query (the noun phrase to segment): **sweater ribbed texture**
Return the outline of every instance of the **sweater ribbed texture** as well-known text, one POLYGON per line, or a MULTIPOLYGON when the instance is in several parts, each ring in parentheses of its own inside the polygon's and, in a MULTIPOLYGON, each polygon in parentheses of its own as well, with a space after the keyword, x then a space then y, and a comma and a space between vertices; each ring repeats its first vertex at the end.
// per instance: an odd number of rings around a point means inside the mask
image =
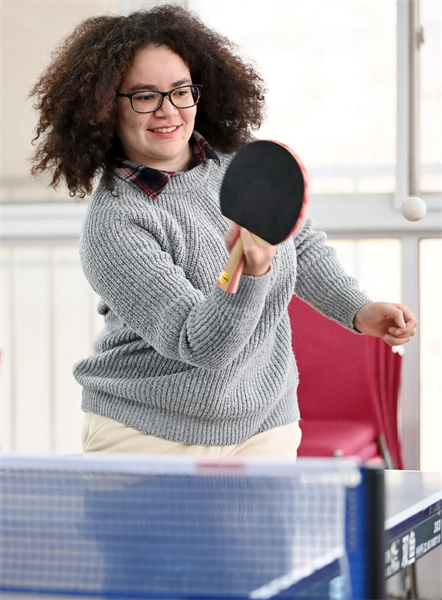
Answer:
POLYGON ((308 219, 296 236, 280 245, 268 273, 261 277, 242 276, 236 295, 228 294, 214 285, 228 257, 224 242, 226 223, 219 210, 219 192, 223 175, 231 157, 220 154, 221 166, 209 160, 171 180, 155 201, 131 183, 116 179, 114 193, 99 185, 89 206, 82 233, 80 255, 86 277, 101 298, 98 309, 104 317, 105 325, 94 346, 96 354, 79 362, 74 369, 74 376, 83 387, 83 409, 111 418, 151 435, 185 443, 211 445, 238 444, 255 434, 300 419, 296 396, 298 374, 291 346, 291 331, 287 307, 294 292, 330 318, 351 330, 354 314, 369 300, 339 266, 334 251, 325 244, 325 235, 314 231, 308 219))

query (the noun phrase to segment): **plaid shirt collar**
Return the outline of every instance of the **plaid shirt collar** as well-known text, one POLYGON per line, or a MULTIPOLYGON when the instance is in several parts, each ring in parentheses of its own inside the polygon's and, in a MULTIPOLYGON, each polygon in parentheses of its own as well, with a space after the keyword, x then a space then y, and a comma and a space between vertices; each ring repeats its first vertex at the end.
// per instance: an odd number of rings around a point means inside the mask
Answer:
MULTIPOLYGON (((126 159, 120 159, 115 170, 115 174, 121 179, 126 181, 130 181, 143 190, 151 199, 155 200, 167 184, 171 177, 180 175, 182 171, 171 172, 161 171, 142 165, 136 163, 126 159)), ((189 165, 188 170, 192 169, 198 166, 205 158, 214 160, 219 166, 220 162, 215 151, 203 137, 203 136, 194 130, 191 140, 194 155, 189 165)))

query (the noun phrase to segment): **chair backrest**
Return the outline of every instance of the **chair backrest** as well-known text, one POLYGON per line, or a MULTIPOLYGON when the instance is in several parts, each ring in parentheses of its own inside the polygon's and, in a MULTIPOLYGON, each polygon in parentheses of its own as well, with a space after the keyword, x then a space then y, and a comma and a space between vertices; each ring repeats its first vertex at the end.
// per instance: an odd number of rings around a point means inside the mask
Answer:
POLYGON ((292 343, 300 374, 298 397, 302 419, 337 419, 368 422, 375 426, 377 435, 384 435, 388 449, 396 465, 401 468, 402 464, 397 419, 402 356, 394 351, 383 340, 369 336, 354 334, 319 313, 297 297, 293 297, 288 309, 292 327, 292 343))

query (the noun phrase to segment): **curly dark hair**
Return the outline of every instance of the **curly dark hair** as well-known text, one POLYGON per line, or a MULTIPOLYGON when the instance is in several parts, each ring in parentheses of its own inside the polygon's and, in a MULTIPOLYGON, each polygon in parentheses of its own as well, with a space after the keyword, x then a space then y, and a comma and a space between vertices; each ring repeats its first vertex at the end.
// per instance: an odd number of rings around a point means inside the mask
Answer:
POLYGON ((39 112, 31 174, 36 175, 47 170, 52 174, 51 186, 57 187, 61 180, 65 180, 71 196, 78 194, 81 198, 91 193, 95 176, 103 173, 108 188, 112 189, 112 174, 117 157, 122 155, 122 148, 116 133, 117 110, 115 96, 138 50, 150 46, 167 46, 184 60, 190 71, 194 82, 203 85, 203 93, 198 106, 195 127, 214 147, 222 152, 235 151, 250 138, 251 131, 259 129, 264 116, 264 92, 263 81, 252 64, 244 61, 231 41, 208 27, 193 13, 175 5, 163 5, 148 11, 138 11, 126 16, 102 16, 90 18, 81 23, 53 54, 53 60, 31 90, 30 95, 36 97, 35 107, 39 112))

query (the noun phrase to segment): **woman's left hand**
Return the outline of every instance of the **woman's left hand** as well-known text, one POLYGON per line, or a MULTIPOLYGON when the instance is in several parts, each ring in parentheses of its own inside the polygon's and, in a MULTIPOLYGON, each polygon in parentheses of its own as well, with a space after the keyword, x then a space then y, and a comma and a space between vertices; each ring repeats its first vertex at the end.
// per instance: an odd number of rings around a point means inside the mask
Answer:
POLYGON ((379 302, 374 302, 365 305, 356 313, 353 323, 355 328, 360 332, 376 337, 380 337, 388 344, 392 346, 397 346, 407 343, 416 332, 417 322, 416 317, 405 305, 399 304, 379 302))

